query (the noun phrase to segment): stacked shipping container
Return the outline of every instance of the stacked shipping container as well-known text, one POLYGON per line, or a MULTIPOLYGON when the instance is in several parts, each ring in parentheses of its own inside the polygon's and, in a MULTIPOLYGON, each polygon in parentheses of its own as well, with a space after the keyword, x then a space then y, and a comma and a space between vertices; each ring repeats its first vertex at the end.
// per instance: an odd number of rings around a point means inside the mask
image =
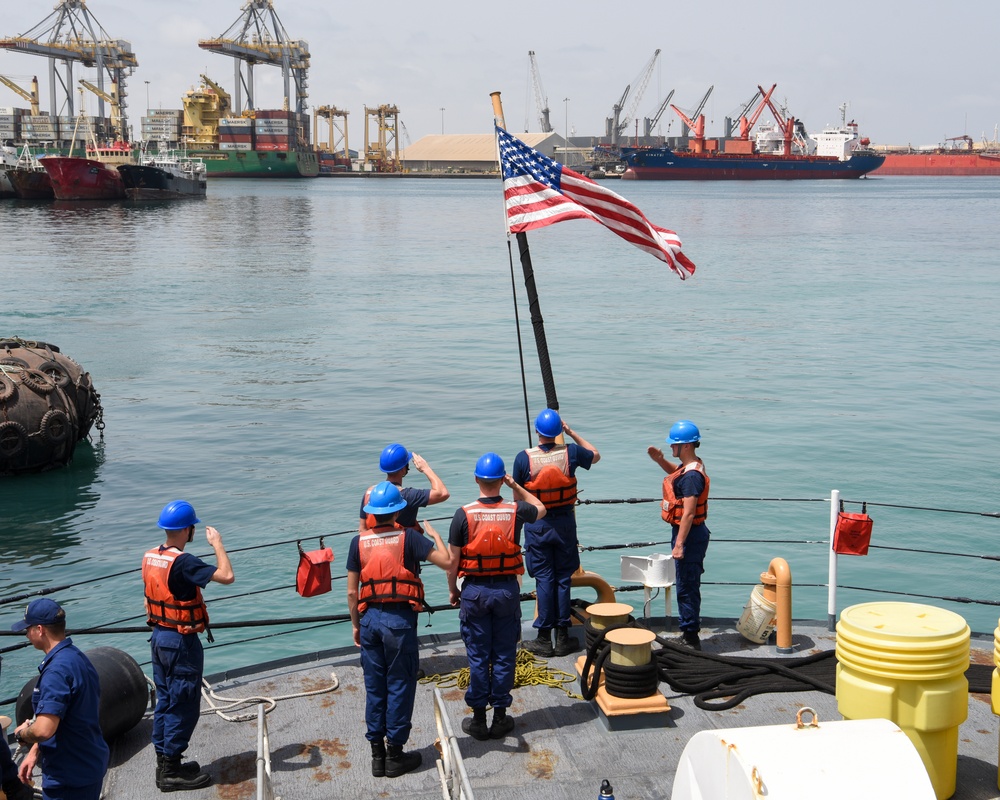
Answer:
POLYGON ((142 117, 141 124, 142 140, 149 142, 165 142, 168 148, 175 149, 179 148, 180 144, 181 127, 183 122, 183 111, 178 109, 156 109, 147 111, 147 116, 142 117))

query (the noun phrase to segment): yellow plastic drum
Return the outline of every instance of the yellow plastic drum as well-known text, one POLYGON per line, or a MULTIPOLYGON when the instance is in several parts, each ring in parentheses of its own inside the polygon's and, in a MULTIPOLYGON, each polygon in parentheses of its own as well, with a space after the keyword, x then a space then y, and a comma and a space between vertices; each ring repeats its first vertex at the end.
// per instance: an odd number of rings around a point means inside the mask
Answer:
MULTIPOLYGON (((1000 715, 1000 625, 994 630, 994 661, 995 667, 992 678, 991 695, 993 713, 1000 715)), ((1000 788, 1000 754, 998 754, 998 788, 1000 788)))
POLYGON ((838 659, 836 693, 840 713, 849 720, 881 718, 893 721, 906 733, 917 750, 926 768, 938 800, 949 798, 955 793, 959 726, 968 716, 968 684, 964 673, 969 668, 970 630, 964 618, 955 613, 928 605, 896 602, 877 602, 852 606, 843 611, 837 627, 836 655, 838 659))

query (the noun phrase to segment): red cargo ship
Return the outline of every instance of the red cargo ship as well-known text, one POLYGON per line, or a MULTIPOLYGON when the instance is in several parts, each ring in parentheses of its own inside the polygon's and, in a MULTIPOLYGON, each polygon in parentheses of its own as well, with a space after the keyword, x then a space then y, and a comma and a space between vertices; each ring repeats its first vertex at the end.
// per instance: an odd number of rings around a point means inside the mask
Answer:
POLYGON ((977 149, 971 136, 963 135, 946 139, 946 146, 930 149, 922 149, 886 147, 882 149, 886 160, 877 171, 878 175, 947 176, 1000 176, 1000 143, 986 141, 977 149), (963 142, 963 147, 947 146, 947 142, 963 142))
POLYGON ((901 152, 884 151, 885 161, 874 174, 880 176, 908 175, 913 176, 989 176, 1000 177, 1000 152, 942 150, 931 151, 901 152))
POLYGON ((67 156, 48 156, 38 159, 50 177, 55 200, 112 200, 125 198, 125 188, 117 166, 135 163, 131 147, 122 141, 106 147, 87 147, 87 157, 67 156))

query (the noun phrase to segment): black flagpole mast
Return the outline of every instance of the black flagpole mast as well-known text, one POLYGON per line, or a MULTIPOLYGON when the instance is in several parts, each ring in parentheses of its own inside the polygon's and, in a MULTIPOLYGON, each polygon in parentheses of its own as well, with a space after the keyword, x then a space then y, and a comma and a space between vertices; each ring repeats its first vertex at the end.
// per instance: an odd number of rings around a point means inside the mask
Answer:
MULTIPOLYGON (((559 407, 545 333, 527 238, 525 232, 515 233, 529 304, 529 310, 541 371, 547 407, 558 411, 559 407)), ((491 94, 496 123, 502 128, 506 129, 499 91, 491 94)), ((529 443, 531 426, 529 421, 529 443)))

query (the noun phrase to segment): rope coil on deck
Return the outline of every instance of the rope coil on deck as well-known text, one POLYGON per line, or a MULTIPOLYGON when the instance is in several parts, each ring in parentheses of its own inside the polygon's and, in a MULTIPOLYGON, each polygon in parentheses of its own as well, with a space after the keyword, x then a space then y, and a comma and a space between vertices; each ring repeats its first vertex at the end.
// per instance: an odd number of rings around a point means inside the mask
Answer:
MULTIPOLYGON (((551 669, 545 661, 536 657, 527 650, 519 649, 516 655, 514 688, 529 686, 546 686, 559 689, 572 699, 585 699, 569 690, 568 685, 576 680, 575 676, 561 670, 551 669)), ((470 667, 463 667, 449 672, 426 675, 418 681, 423 684, 434 683, 441 689, 450 688, 467 689, 470 682, 470 667)))

